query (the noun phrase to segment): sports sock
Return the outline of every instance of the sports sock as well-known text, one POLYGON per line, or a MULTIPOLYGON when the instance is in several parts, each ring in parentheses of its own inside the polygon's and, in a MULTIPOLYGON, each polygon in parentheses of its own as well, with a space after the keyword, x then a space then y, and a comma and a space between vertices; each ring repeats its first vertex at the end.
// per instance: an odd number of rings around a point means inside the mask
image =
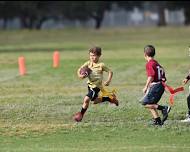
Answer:
POLYGON ((109 101, 111 101, 109 97, 102 97, 102 102, 109 101))
POLYGON ((87 109, 84 109, 82 106, 81 113, 83 116, 84 114, 85 113, 87 109))
POLYGON ((158 110, 163 110, 164 108, 164 106, 158 105, 158 109, 157 107, 158 110))

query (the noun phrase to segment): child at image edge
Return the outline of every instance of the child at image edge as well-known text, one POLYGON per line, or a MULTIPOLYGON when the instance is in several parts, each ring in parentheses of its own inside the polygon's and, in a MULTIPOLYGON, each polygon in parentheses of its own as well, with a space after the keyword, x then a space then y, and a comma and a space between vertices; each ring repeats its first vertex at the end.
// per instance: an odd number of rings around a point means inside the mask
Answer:
POLYGON ((84 79, 85 77, 85 75, 81 75, 80 73, 80 69, 84 67, 87 67, 91 69, 91 73, 88 77, 87 85, 88 83, 88 92, 84 98, 83 100, 83 104, 80 112, 78 112, 82 115, 81 120, 77 120, 80 121, 81 121, 85 113, 89 106, 90 101, 91 101, 95 104, 107 101, 116 105, 117 107, 119 104, 115 94, 113 93, 111 98, 107 96, 103 97, 99 97, 98 95, 101 90, 103 89, 103 85, 108 86, 109 86, 110 83, 112 79, 113 73, 103 62, 99 62, 99 59, 101 55, 101 48, 99 47, 94 47, 89 50, 89 56, 90 60, 86 62, 78 69, 77 73, 79 78, 84 79), (103 84, 103 72, 107 72, 108 74, 108 75, 107 82, 106 80, 103 84))
MULTIPOLYGON (((190 93, 187 98, 187 102, 188 110, 187 117, 183 120, 180 121, 183 122, 190 122, 190 93)), ((188 84, 187 83, 190 79, 190 72, 183 81, 184 84, 188 84)))
POLYGON ((165 73, 163 68, 154 58, 155 54, 155 50, 154 46, 150 45, 146 45, 144 49, 144 57, 147 62, 146 65, 147 80, 145 85, 143 91, 145 94, 142 103, 151 113, 153 117, 153 125, 160 126, 162 126, 166 120, 170 111, 171 107, 167 106, 163 106, 158 104, 158 103, 162 96, 165 90, 164 85, 163 87, 162 81, 165 82, 166 80, 165 73), (159 110, 161 111, 163 116, 162 121, 161 118, 160 118, 157 110, 159 110))

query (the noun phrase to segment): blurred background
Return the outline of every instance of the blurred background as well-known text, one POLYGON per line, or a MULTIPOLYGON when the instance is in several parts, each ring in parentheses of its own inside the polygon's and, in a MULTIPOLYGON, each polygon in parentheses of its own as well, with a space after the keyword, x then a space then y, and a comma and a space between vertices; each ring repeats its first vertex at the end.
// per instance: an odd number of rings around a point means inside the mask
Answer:
POLYGON ((138 27, 147 26, 182 26, 190 24, 190 1, 0 1, 0 29, 61 29, 67 27, 85 27, 99 29, 102 27, 125 27, 134 26, 138 27))

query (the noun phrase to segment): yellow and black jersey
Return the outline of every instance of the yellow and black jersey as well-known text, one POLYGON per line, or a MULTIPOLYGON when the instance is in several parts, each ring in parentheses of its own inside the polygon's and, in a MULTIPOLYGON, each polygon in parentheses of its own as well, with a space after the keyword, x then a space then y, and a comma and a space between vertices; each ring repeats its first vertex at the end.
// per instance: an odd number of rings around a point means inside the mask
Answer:
POLYGON ((106 71, 104 72, 108 72, 111 70, 102 62, 94 63, 90 61, 88 61, 84 63, 80 68, 86 67, 86 66, 92 70, 92 71, 88 77, 88 79, 87 83, 89 87, 93 88, 98 87, 98 88, 102 88, 103 72, 106 71))

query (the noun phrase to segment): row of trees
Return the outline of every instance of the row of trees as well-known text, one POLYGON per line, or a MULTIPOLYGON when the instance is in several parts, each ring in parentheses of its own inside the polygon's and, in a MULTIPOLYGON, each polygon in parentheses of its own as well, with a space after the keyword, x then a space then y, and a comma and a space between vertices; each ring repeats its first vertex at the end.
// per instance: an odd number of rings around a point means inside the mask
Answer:
POLYGON ((148 3, 150 7, 154 6, 157 10, 159 14, 159 21, 158 26, 162 26, 166 25, 164 14, 164 9, 167 8, 172 10, 179 9, 183 8, 185 13, 185 24, 188 25, 190 24, 190 2, 186 1, 148 1, 0 1, 0 19, 3 19, 4 27, 5 29, 7 26, 7 21, 16 17, 20 19, 22 28, 36 29, 40 29, 44 21, 45 21, 51 18, 55 20, 60 19, 66 19, 73 20, 77 19, 83 21, 90 19, 94 19, 96 24, 95 25, 96 29, 100 28, 104 17, 104 12, 111 9, 113 3, 124 9, 129 10, 135 7, 143 8, 148 3))

